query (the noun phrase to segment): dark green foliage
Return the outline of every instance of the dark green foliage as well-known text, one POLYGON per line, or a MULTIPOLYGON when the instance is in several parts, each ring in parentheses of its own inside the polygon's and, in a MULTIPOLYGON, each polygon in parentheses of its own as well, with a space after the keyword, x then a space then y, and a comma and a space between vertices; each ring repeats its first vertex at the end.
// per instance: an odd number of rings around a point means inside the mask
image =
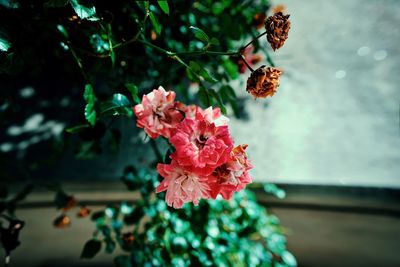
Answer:
MULTIPOLYGON (((233 200, 227 201, 222 199, 203 201, 197 207, 190 204, 185 204, 182 210, 178 210, 168 207, 164 201, 165 193, 159 194, 133 204, 123 203, 118 207, 109 207, 92 217, 96 224, 97 229, 103 234, 105 244, 117 242, 121 249, 131 253, 131 258, 123 255, 115 259, 116 266, 260 266, 297 266, 296 260, 286 248, 285 230, 280 226, 278 218, 267 213, 264 207, 257 203, 254 193, 245 190, 234 194, 233 200), (126 230, 134 235, 133 244, 127 246, 122 235, 126 230)), ((158 179, 157 175, 142 171, 138 174, 131 168, 125 171, 124 179, 128 180, 134 184, 127 183, 129 190, 135 188, 139 191, 147 184, 157 184, 158 179), (140 183, 140 181, 147 181, 147 183, 140 183)))
POLYGON ((97 113, 95 109, 95 105, 96 99, 92 86, 89 84, 88 83, 85 87, 84 94, 84 98, 86 102, 86 104, 84 112, 86 120, 92 125, 94 125, 96 122, 97 113))
POLYGON ((81 256, 81 258, 85 258, 89 259, 94 257, 100 250, 101 248, 101 243, 100 241, 95 239, 90 239, 92 240, 87 241, 85 245, 84 246, 81 256))

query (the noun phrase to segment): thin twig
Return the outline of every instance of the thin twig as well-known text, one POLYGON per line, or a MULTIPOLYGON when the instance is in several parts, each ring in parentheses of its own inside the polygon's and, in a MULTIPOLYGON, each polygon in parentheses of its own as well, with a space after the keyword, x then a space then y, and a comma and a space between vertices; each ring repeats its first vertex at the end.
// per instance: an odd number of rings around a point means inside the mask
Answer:
POLYGON ((266 31, 262 33, 253 39, 243 47, 239 50, 242 51, 244 50, 249 46, 255 41, 263 36, 267 34, 267 31, 266 31))
POLYGON ((77 55, 74 49, 71 45, 68 44, 68 47, 71 52, 71 53, 73 56, 79 67, 84 78, 87 83, 90 83, 89 79, 85 71, 84 70, 83 66, 80 59, 77 55))
POLYGON ((242 57, 240 57, 243 62, 244 62, 248 69, 252 72, 254 72, 254 70, 248 63, 243 55, 240 56, 242 57))

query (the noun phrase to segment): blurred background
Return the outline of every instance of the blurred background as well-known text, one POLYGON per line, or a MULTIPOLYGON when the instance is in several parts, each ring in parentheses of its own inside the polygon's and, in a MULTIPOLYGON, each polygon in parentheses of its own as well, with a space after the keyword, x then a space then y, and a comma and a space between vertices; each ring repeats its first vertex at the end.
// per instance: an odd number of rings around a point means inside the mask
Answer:
MULTIPOLYGON (((289 248, 298 259, 299 266, 400 266, 400 241, 400 152, 400 2, 395 0, 307 1, 281 1, 286 6, 292 22, 289 38, 284 47, 272 55, 277 66, 282 66, 284 72, 278 92, 273 98, 255 100, 244 91, 247 74, 232 85, 244 108, 242 118, 231 118, 230 131, 237 144, 247 143, 249 155, 255 167, 251 172, 256 182, 275 182, 286 190, 286 199, 272 199, 260 193, 260 200, 277 215, 288 231, 289 248)), ((60 77, 55 68, 46 72, 46 80, 39 74, 37 79, 0 80, 0 87, 13 85, 15 98, 22 106, 13 122, 8 121, 0 134, 1 178, 7 180, 17 175, 22 181, 32 179, 31 173, 25 169, 34 170, 34 179, 45 181, 63 181, 67 189, 76 193, 78 198, 96 201, 103 199, 114 201, 129 197, 118 183, 125 166, 132 164, 146 164, 150 152, 131 118, 119 118, 112 122, 113 128, 121 130, 122 134, 110 131, 102 141, 110 145, 105 149, 86 142, 86 136, 75 137, 65 133, 65 129, 78 123, 81 118, 77 111, 82 109, 81 88, 67 82, 59 84, 60 77)), ((102 266, 111 256, 101 255, 91 262, 79 262, 80 251, 92 228, 88 222, 77 222, 68 230, 51 229, 51 220, 58 212, 44 204, 50 197, 43 193, 28 197, 18 214, 36 228, 35 232, 22 232, 23 243, 15 253, 15 262, 22 265, 29 261, 35 266, 102 266), (41 254, 57 241, 52 258, 43 260, 41 254), (23 258, 29 248, 32 259, 23 258), (41 246, 34 246, 39 239, 41 246)), ((2 119, 7 120, 8 103, 1 101, 2 119)))

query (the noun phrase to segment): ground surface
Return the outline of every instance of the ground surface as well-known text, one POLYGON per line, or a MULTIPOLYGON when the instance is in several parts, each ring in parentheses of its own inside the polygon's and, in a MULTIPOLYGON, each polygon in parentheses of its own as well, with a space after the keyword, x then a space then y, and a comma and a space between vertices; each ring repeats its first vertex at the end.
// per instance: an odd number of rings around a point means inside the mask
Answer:
MULTIPOLYGON (((283 225, 289 229, 289 248, 296 256, 300 266, 308 267, 327 266, 357 266, 370 267, 381 266, 390 267, 400 266, 398 235, 400 237, 399 218, 386 216, 326 211, 313 211, 309 210, 273 208, 273 212, 279 216, 283 225)), ((91 236, 93 226, 88 219, 73 219, 72 227, 67 229, 56 229, 51 226, 51 221, 57 214, 53 208, 41 208, 37 209, 23 209, 19 211, 20 217, 27 221, 26 229, 21 233, 22 244, 12 256, 12 266, 46 267, 105 266, 112 266, 112 256, 102 252, 92 260, 80 260, 79 258, 83 245, 91 236)))

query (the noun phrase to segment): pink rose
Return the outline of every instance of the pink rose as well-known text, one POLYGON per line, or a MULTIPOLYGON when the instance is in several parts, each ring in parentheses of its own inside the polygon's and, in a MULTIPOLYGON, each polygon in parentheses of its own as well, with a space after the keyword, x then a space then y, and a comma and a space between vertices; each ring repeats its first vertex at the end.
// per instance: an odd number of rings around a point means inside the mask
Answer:
POLYGON ((226 162, 233 147, 233 140, 232 140, 228 130, 228 126, 217 126, 213 123, 211 123, 203 116, 199 116, 198 118, 194 119, 187 118, 179 124, 175 133, 170 139, 170 143, 177 149, 171 156, 172 159, 176 160, 179 164, 181 166, 193 168, 193 171, 204 176, 211 174, 215 168, 226 162))
POLYGON ((252 182, 252 178, 250 176, 248 171, 253 167, 247 157, 245 150, 247 147, 247 145, 239 145, 232 150, 229 160, 221 166, 217 167, 210 177, 209 176, 209 181, 211 189, 211 197, 215 199, 219 193, 225 199, 229 199, 232 197, 233 193, 242 190, 248 184, 252 182))
POLYGON ((198 175, 194 173, 184 169, 179 166, 176 161, 172 161, 171 164, 158 164, 157 169, 159 173, 164 179, 161 183, 156 189, 157 194, 166 190, 166 203, 170 206, 174 208, 181 208, 183 204, 188 202, 192 202, 196 205, 198 205, 200 199, 208 199, 210 196, 210 188, 207 182, 207 178, 198 175))
POLYGON ((187 105, 184 110, 187 119, 188 118, 202 120, 204 119, 211 123, 213 123, 217 126, 229 125, 228 124, 229 119, 226 116, 222 115, 222 114, 219 108, 214 108, 210 107, 204 110, 198 106, 194 105, 187 105))
POLYGON ((160 86, 158 89, 154 89, 151 93, 143 96, 142 103, 135 106, 134 108, 134 112, 137 118, 137 126, 144 129, 147 134, 152 138, 156 138, 160 135, 169 138, 175 130, 177 125, 184 118, 183 113, 179 111, 176 107, 180 103, 174 102, 175 96, 175 92, 172 91, 166 92, 164 88, 160 86))

